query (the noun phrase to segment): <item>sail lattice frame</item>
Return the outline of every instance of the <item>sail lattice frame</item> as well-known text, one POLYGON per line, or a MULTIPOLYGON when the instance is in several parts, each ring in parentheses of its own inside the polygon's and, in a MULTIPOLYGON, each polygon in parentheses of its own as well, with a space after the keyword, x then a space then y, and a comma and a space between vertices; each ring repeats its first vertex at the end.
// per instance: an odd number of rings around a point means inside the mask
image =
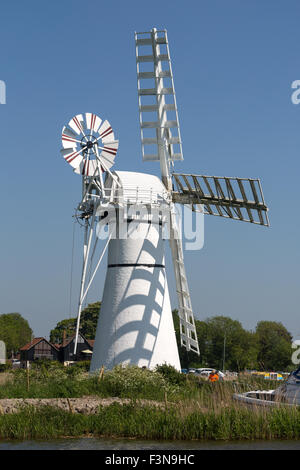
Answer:
POLYGON ((222 177, 190 174, 186 174, 172 173, 173 187, 172 198, 175 203, 191 205, 193 210, 197 210, 197 206, 201 206, 204 213, 206 214, 239 220, 265 226, 269 226, 268 209, 265 203, 260 180, 251 178, 222 177))

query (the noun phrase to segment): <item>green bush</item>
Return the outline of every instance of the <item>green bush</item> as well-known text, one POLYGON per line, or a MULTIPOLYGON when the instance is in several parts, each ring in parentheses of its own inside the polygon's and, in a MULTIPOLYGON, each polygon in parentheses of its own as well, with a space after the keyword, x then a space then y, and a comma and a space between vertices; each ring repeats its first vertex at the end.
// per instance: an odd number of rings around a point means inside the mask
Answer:
POLYGON ((90 368, 90 361, 79 361, 72 364, 67 367, 66 371, 69 376, 73 376, 76 375, 81 372, 88 372, 90 368))
POLYGON ((100 382, 101 386, 101 391, 109 396, 127 397, 136 398, 163 399, 165 391, 171 396, 178 392, 179 387, 170 383, 161 373, 147 369, 140 368, 137 366, 116 366, 110 371, 105 372, 103 380, 100 382))
POLYGON ((165 364, 157 366, 155 370, 160 374, 171 384, 180 386, 186 383, 186 375, 178 371, 172 366, 165 363, 165 364))

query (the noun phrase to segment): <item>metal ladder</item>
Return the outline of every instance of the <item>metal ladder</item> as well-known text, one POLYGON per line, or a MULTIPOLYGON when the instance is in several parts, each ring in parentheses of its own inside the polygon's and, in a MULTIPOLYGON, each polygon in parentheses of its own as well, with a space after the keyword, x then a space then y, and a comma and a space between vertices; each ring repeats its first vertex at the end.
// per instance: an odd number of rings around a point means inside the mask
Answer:
POLYGON ((161 152, 167 150, 168 160, 183 160, 181 140, 174 84, 166 30, 159 31, 154 28, 149 32, 143 32, 135 33, 136 56, 139 110, 143 160, 160 160, 161 152), (153 153, 149 153, 149 145, 150 151, 154 149, 153 153))
POLYGON ((176 288, 178 297, 180 328, 180 335, 181 345, 185 347, 187 351, 191 350, 197 354, 200 354, 194 319, 191 301, 184 264, 182 244, 176 220, 175 208, 172 204, 171 211, 171 217, 170 244, 172 253, 176 282, 176 288))

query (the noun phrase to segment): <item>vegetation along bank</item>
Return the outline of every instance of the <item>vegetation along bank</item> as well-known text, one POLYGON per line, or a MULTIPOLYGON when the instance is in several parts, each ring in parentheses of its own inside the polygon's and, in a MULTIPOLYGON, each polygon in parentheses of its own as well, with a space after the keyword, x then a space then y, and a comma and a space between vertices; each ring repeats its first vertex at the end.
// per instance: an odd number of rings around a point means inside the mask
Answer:
POLYGON ((300 411, 297 407, 272 409, 264 408, 248 408, 243 405, 233 401, 232 394, 237 391, 241 392, 252 389, 273 388, 278 385, 261 379, 241 376, 236 381, 211 384, 196 377, 179 373, 168 366, 160 366, 154 371, 132 367, 117 367, 100 375, 89 376, 84 364, 68 368, 64 368, 53 364, 44 364, 29 371, 17 370, 10 372, 6 381, 0 387, 0 403, 18 399, 18 405, 13 414, 2 407, 0 411, 0 439, 49 439, 67 436, 110 436, 166 440, 175 439, 183 440, 200 439, 227 440, 258 439, 300 439, 300 411), (89 406, 78 407, 78 402, 89 406), (63 402, 62 408, 56 405, 63 402), (47 405, 41 399, 48 400, 47 405))

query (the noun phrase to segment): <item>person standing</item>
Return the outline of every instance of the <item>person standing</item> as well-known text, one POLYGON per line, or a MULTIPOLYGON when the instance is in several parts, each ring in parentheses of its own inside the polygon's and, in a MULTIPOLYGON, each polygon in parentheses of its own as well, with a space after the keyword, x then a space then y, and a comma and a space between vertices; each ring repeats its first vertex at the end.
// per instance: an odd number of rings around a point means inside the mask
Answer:
POLYGON ((209 380, 211 383, 219 381, 219 375, 217 371, 218 370, 213 370, 209 375, 209 380))

